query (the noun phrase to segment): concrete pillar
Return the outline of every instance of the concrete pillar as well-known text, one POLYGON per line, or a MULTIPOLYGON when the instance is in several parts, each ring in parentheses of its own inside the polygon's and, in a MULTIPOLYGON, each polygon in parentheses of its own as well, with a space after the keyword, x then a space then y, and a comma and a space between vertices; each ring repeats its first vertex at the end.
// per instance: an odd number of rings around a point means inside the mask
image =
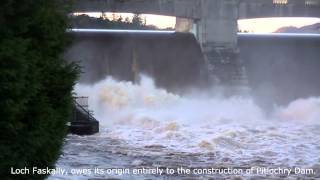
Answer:
POLYGON ((193 27, 193 21, 192 19, 182 18, 177 17, 176 20, 175 31, 180 32, 191 32, 193 27))
POLYGON ((211 79, 213 84, 218 85, 234 86, 235 85, 243 84, 245 75, 242 71, 243 67, 238 58, 237 37, 238 26, 237 25, 239 2, 238 0, 201 0, 201 17, 198 23, 198 38, 200 43, 207 62, 209 71, 211 75, 211 79))
POLYGON ((199 20, 198 24, 199 28, 198 34, 199 32, 200 43, 204 45, 207 44, 211 44, 214 46, 218 46, 232 48, 236 47, 237 41, 237 35, 236 37, 237 30, 238 8, 238 0, 223 0, 225 1, 217 0, 201 0, 201 9, 202 9, 200 22, 199 20))

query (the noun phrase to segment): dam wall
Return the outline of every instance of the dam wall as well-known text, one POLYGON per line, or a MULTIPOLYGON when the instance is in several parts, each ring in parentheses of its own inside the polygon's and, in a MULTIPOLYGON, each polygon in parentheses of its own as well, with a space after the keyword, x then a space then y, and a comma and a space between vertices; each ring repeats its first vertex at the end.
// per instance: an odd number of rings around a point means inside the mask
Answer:
POLYGON ((184 91, 192 87, 200 87, 206 85, 208 80, 204 58, 202 54, 200 46, 194 36, 188 33, 160 32, 146 33, 131 32, 71 32, 74 40, 73 43, 65 54, 65 59, 78 62, 82 67, 82 73, 79 81, 82 83, 92 84, 103 79, 107 76, 111 76, 118 80, 138 82, 140 73, 145 74, 155 79, 156 86, 164 88, 174 92, 184 91))
POLYGON ((307 98, 313 96, 320 96, 320 35, 286 34, 263 35, 245 34, 238 34, 238 40, 240 51, 240 57, 245 67, 250 88, 252 89, 252 94, 257 97, 265 103, 269 104, 275 102, 279 104, 286 104, 293 100, 300 98, 307 98))
MULTIPOLYGON (((103 79, 107 76, 111 76, 118 80, 130 81, 139 83, 139 74, 146 74, 154 79, 157 87, 164 88, 172 92, 186 92, 190 89, 209 87, 210 83, 208 71, 208 66, 201 51, 200 45, 192 34, 185 33, 163 32, 139 32, 127 32, 71 32, 74 40, 72 44, 65 54, 65 58, 72 61, 77 61, 82 67, 82 73, 80 79, 80 83, 93 84, 103 79)), ((271 106, 273 103, 284 105, 296 99, 320 95, 320 83, 319 79, 320 75, 320 35, 291 35, 285 34, 271 35, 243 34, 239 33, 238 36, 239 57, 245 69, 248 85, 251 90, 250 94, 256 98, 263 105, 271 106)))

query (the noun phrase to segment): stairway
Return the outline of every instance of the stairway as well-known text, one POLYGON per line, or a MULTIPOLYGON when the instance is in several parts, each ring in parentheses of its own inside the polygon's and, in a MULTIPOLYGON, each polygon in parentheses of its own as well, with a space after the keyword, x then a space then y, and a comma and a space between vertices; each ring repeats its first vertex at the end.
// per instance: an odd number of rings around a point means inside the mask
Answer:
POLYGON ((222 47, 221 48, 217 47, 212 48, 214 46, 204 47, 203 49, 209 69, 209 73, 211 77, 212 83, 217 86, 221 86, 228 87, 233 90, 239 91, 240 89, 244 89, 248 87, 248 81, 245 68, 243 64, 238 56, 239 51, 232 48, 229 49, 222 47))
POLYGON ((72 119, 71 119, 69 127, 69 133, 73 134, 82 135, 91 135, 99 132, 99 123, 93 116, 93 111, 88 110, 88 97, 75 97, 73 109, 72 119))

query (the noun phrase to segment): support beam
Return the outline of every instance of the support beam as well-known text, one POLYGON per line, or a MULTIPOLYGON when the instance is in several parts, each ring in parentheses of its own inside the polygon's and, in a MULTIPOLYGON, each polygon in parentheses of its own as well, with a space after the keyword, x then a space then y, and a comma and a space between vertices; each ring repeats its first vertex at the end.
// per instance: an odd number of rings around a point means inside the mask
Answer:
MULTIPOLYGON (((221 12, 214 6, 210 6, 218 3, 226 4, 233 4, 235 0, 214 0, 210 1, 206 0, 74 0, 73 12, 123 12, 136 13, 155 14, 173 16, 192 19, 201 19, 204 11, 221 12)), ((273 17, 320 17, 320 0, 236 0, 238 4, 237 8, 239 12, 239 19, 246 18, 273 17)))
POLYGON ((297 16, 306 17, 310 16, 315 17, 320 17, 320 0, 75 0, 75 5, 73 11, 82 12, 126 12, 137 13, 154 14, 176 16, 177 18, 176 30, 184 32, 188 32, 192 29, 197 34, 197 38, 201 46, 209 68, 214 76, 219 82, 232 84, 233 79, 238 78, 243 79, 241 62, 238 60, 237 35, 237 20, 243 18, 272 17, 297 16), (191 25, 196 22, 196 26, 191 25))
POLYGON ((202 48, 204 54, 206 59, 207 65, 212 76, 212 82, 216 85, 224 85, 237 86, 244 83, 243 78, 245 76, 242 71, 242 66, 238 58, 237 38, 237 34, 238 26, 237 28, 238 10, 238 0, 230 0, 226 1, 216 0, 201 0, 202 11, 201 14, 201 18, 198 22, 198 38, 202 48))
POLYGON ((176 32, 192 32, 192 30, 194 22, 192 19, 182 18, 176 18, 176 22, 175 29, 176 32))
POLYGON ((76 0, 73 7, 73 12, 121 12, 134 13, 155 14, 171 16, 184 17, 194 19, 200 19, 200 3, 194 0, 76 0))
POLYGON ((236 46, 236 40, 238 11, 238 5, 237 0, 230 0, 226 1, 216 0, 201 0, 201 18, 198 23, 199 29, 199 37, 200 43, 204 45, 207 44, 211 44, 215 46, 220 46, 224 47, 233 48, 236 46))

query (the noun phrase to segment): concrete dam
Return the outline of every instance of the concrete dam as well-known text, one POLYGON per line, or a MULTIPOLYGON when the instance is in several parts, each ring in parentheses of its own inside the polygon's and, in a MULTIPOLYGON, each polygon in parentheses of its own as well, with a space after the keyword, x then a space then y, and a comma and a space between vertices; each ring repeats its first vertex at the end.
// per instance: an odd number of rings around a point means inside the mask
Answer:
POLYGON ((193 35, 188 33, 160 32, 145 32, 143 33, 134 31, 100 32, 88 32, 72 32, 74 39, 74 43, 67 51, 65 55, 67 60, 79 61, 82 67, 83 73, 80 79, 80 83, 87 83, 91 84, 103 79, 107 76, 111 76, 117 80, 130 81, 135 82, 139 81, 139 74, 145 74, 155 79, 156 86, 168 89, 172 91, 176 91, 193 87, 201 87, 207 85, 207 74, 205 68, 205 62, 199 44, 193 35))
MULTIPOLYGON (((245 70, 247 81, 248 93, 223 96, 214 94, 216 90, 224 93, 234 87, 220 87, 212 82, 212 75, 218 67, 211 69, 210 59, 206 59, 200 46, 192 34, 168 32, 143 32, 123 31, 117 32, 97 30, 89 32, 73 31, 74 42, 64 55, 70 60, 79 61, 83 67, 83 73, 79 82, 73 90, 80 97, 85 96, 89 98, 88 105, 94 112, 93 117, 99 121, 100 132, 91 136, 68 135, 62 155, 55 166, 68 169, 95 167, 105 168, 105 174, 75 175, 70 173, 66 176, 53 175, 51 179, 93 178, 100 179, 193 179, 238 179, 241 175, 199 173, 187 174, 166 174, 158 175, 148 174, 134 175, 129 173, 125 174, 120 170, 137 168, 180 167, 202 170, 225 167, 232 169, 251 167, 289 168, 304 167, 315 173, 306 176, 315 179, 320 178, 319 159, 320 148, 319 123, 320 105, 318 76, 320 39, 318 35, 264 35, 238 34, 237 58, 245 70), (153 77, 139 76, 139 72, 153 77), (107 74, 114 78, 106 78, 107 74), (111 171, 117 166, 116 172, 111 171), (192 93, 186 92, 191 89, 192 93)), ((306 175, 301 173, 265 175, 266 179, 305 179, 306 175)), ((252 179, 263 179, 264 175, 253 174, 243 175, 252 179)), ((224 66, 228 66, 232 58, 221 57, 224 66)))
MULTIPOLYGON (((80 79, 80 83, 92 84, 103 79, 108 75, 113 77, 118 80, 138 82, 140 72, 153 78, 157 87, 160 87, 176 93, 186 92, 191 89, 198 89, 205 88, 212 85, 207 61, 201 52, 201 48, 195 37, 191 34, 186 33, 164 32, 104 31, 74 31, 72 34, 74 38, 74 42, 65 54, 66 59, 75 61, 79 61, 83 72, 80 79)), ((273 102, 284 104, 296 99, 319 95, 320 81, 318 81, 320 63, 319 59, 320 41, 320 36, 316 35, 266 35, 238 34, 238 43, 239 51, 238 58, 240 59, 245 70, 249 88, 252 89, 250 93, 265 104, 269 104, 273 102)))
POLYGON ((83 72, 73 92, 79 100, 85 100, 88 111, 99 123, 99 133, 88 136, 68 135, 61 156, 55 166, 69 171, 101 169, 102 173, 52 175, 50 179, 195 179, 319 179, 320 175, 320 121, 320 90, 319 71, 320 35, 294 34, 247 34, 237 33, 240 28, 237 21, 243 19, 270 17, 320 17, 320 0, 76 0, 71 12, 107 12, 163 15, 176 17, 175 31, 145 31, 89 29, 75 29, 68 31, 73 37, 73 42, 64 55, 68 61, 77 61, 82 67, 83 72), (171 169, 175 171, 161 174, 146 173, 136 174, 131 171, 140 169, 159 170, 171 169), (292 173, 276 173, 279 168, 292 170, 292 173), (184 168, 193 172, 179 174, 178 168, 184 168))
POLYGON ((252 90, 252 94, 264 101, 275 102, 279 104, 286 104, 293 100, 300 98, 306 98, 320 95, 320 83, 319 78, 320 74, 319 70, 320 64, 320 36, 316 34, 238 34, 238 43, 240 50, 240 57, 246 70, 249 85, 252 90))

